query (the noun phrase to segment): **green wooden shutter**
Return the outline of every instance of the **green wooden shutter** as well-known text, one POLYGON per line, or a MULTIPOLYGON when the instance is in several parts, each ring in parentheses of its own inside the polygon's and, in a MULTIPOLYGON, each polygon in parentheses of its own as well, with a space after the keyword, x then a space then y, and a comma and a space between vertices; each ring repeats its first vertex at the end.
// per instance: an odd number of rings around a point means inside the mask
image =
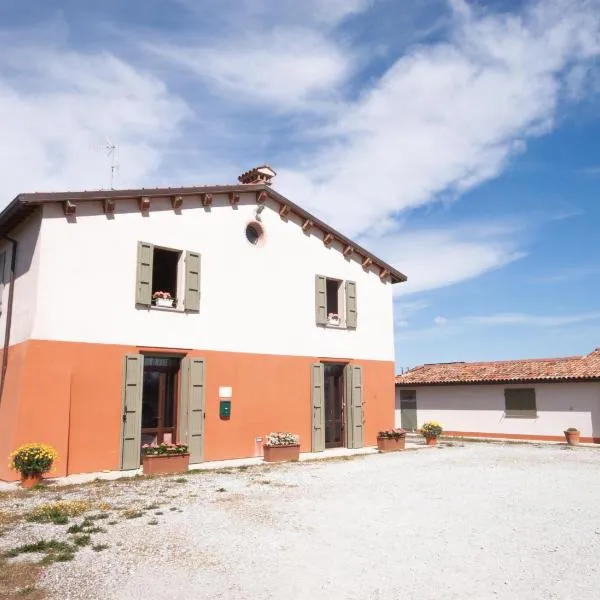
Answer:
POLYGON ((316 321, 317 326, 327 324, 327 310, 326 287, 326 277, 319 275, 315 275, 315 299, 316 321))
POLYGON ((122 396, 123 400, 122 405, 121 469, 126 470, 140 468, 141 422, 143 378, 143 366, 144 360, 143 355, 129 354, 124 357, 123 385, 122 396))
POLYGON ((364 442, 363 421, 364 417, 363 406, 363 374, 362 367, 350 364, 345 368, 346 412, 345 426, 346 430, 346 444, 348 448, 363 448, 364 442))
POLYGON ((185 287, 184 306, 186 310, 193 311, 200 311, 200 254, 186 250, 185 261, 185 287))
POLYGON ((346 326, 350 328, 357 328, 357 286, 355 282, 351 281, 346 281, 345 284, 346 316, 346 326))
POLYGON ((142 242, 138 242, 137 257, 136 297, 136 304, 147 306, 151 305, 153 289, 152 288, 153 260, 154 248, 152 244, 142 242))
POLYGON ((182 379, 180 407, 179 432, 179 441, 188 445, 190 454, 190 463, 200 463, 203 459, 204 417, 205 403, 205 364, 203 359, 193 358, 183 358, 181 366, 182 379))
POLYGON ((311 365, 312 428, 312 452, 319 452, 325 450, 325 424, 324 401, 324 365, 321 363, 316 363, 311 365))

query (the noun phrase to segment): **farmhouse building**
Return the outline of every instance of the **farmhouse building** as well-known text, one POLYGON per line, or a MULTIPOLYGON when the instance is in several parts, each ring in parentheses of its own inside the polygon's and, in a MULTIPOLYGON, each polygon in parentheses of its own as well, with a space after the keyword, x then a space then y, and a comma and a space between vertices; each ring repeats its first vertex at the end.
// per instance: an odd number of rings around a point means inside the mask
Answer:
MULTIPOLYGON (((394 359, 392 285, 406 279, 403 274, 272 189, 273 170, 266 165, 244 173, 235 185, 176 188, 21 194, 0 213, 1 331, 4 335, 0 397, 0 457, 26 442, 47 442, 59 451, 56 475, 139 468, 141 444, 180 441, 190 445, 191 463, 262 455, 261 441, 269 431, 289 431, 300 435, 301 451, 321 451, 334 446, 358 447, 375 444, 377 430, 390 427, 394 418, 394 359)), ((16 479, 4 460, 0 462, 0 479, 16 479)))

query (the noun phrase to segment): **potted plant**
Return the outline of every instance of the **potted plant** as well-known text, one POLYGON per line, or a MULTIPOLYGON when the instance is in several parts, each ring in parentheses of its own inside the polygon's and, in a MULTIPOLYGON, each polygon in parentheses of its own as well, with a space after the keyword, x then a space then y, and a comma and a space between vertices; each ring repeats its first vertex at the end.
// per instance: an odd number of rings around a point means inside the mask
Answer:
POLYGON ((44 474, 50 471, 54 463, 57 459, 58 455, 55 449, 49 445, 38 443, 28 443, 20 447, 11 453, 9 466, 12 469, 19 472, 21 476, 21 487, 26 488, 30 488, 40 483, 44 474))
POLYGON ((341 324, 340 317, 338 314, 333 313, 329 313, 328 316, 328 324, 338 326, 341 324))
POLYGON ((173 307, 175 299, 171 295, 168 291, 155 291, 152 296, 154 302, 156 306, 163 307, 173 307))
POLYGON ((580 440, 580 431, 573 427, 569 427, 568 429, 564 431, 567 443, 572 446, 579 444, 580 440))
POLYGON ((188 470, 190 457, 187 444, 178 443, 170 443, 164 442, 160 444, 146 444, 142 446, 143 456, 143 470, 144 474, 150 475, 174 473, 184 472, 188 470))
POLYGON ((437 439, 441 434, 443 430, 442 426, 438 422, 432 421, 424 423, 419 432, 425 437, 427 445, 436 445, 437 439))
POLYGON ((269 433, 263 446, 263 455, 265 462, 274 462, 295 461, 299 460, 300 449, 299 436, 288 432, 273 432, 269 433))
POLYGON ((406 430, 399 428, 377 432, 377 444, 379 452, 386 452, 402 450, 405 448, 406 430))

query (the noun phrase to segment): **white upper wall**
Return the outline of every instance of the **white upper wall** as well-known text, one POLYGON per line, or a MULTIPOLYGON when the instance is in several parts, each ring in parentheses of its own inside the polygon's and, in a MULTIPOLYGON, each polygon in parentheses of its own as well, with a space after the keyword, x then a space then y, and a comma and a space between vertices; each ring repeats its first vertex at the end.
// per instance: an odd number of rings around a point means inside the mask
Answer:
POLYGON ((185 198, 179 214, 173 210, 169 199, 154 200, 147 216, 142 216, 136 201, 117 201, 114 219, 106 216, 99 201, 77 203, 77 217, 68 221, 59 202, 44 205, 37 315, 32 337, 41 339, 293 355, 394 360, 392 286, 382 282, 375 272, 366 272, 356 260, 346 260, 338 249, 325 247, 319 234, 306 235, 296 222, 282 220, 273 205, 265 207, 261 215, 266 241, 261 247, 252 246, 245 237, 246 226, 256 215, 255 193, 243 194, 236 209, 229 206, 225 195, 215 195, 211 210, 203 208, 197 198, 185 198), (136 261, 138 240, 176 249, 201 252, 201 303, 199 314, 135 308, 136 261), (317 327, 315 323, 315 274, 357 282, 358 326, 356 330, 341 330, 317 327))
POLYGON ((578 427, 583 437, 600 437, 600 382, 572 382, 568 383, 555 383, 507 385, 444 385, 434 386, 396 387, 396 426, 401 425, 400 404, 400 389, 411 389, 416 391, 417 417, 419 427, 428 420, 438 420, 447 431, 554 436, 560 436, 567 427, 578 427), (534 388, 536 395, 537 418, 511 418, 505 416, 504 390, 508 388, 534 388))
MULTIPOLYGON (((25 341, 31 337, 33 328, 37 302, 37 291, 39 264, 41 210, 30 217, 10 234, 11 238, 17 241, 17 248, 15 270, 15 286, 13 298, 13 311, 11 327, 10 344, 13 345, 25 341)), ((3 263, 5 269, 0 278, 0 330, 2 337, 0 343, 0 348, 4 341, 10 287, 9 283, 12 245, 8 240, 0 240, 0 271, 3 263)))

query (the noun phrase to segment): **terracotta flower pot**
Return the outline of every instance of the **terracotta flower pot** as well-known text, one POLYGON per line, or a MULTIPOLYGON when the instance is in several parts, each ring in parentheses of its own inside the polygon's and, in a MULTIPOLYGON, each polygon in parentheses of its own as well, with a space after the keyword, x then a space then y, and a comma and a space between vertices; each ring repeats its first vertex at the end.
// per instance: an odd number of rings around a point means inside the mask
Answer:
POLYGON ((21 482, 20 484, 22 488, 29 489, 34 487, 40 483, 42 479, 42 473, 37 473, 33 474, 21 474, 21 482))
POLYGON ((565 431, 564 432, 568 445, 575 446, 573 445, 578 445, 580 441, 580 431, 576 430, 577 431, 567 431, 569 430, 565 431))
POLYGON ((143 461, 143 473, 147 475, 151 475, 175 473, 185 472, 188 471, 190 454, 186 453, 187 454, 168 454, 149 456, 144 456, 143 461))
POLYGON ((426 445, 431 446, 435 446, 437 443, 437 437, 426 437, 426 445))
POLYGON ((272 446, 263 446, 263 457, 265 462, 278 462, 295 461, 299 460, 300 448, 300 444, 294 445, 272 446))
POLYGON ((395 438, 381 437, 377 437, 377 444, 379 452, 389 452, 403 450, 405 447, 405 436, 395 438))

